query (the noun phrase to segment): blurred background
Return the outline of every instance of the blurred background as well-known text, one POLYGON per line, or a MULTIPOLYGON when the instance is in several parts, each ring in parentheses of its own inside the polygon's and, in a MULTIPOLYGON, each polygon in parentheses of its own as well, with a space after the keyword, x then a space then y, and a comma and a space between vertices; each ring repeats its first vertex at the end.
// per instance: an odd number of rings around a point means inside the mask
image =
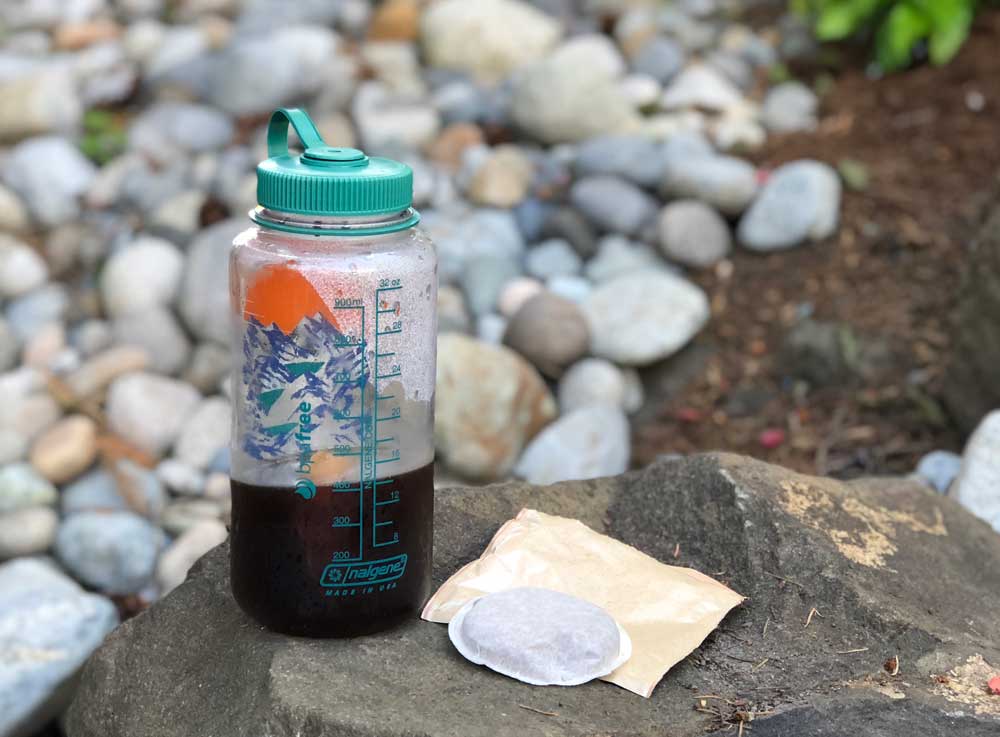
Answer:
MULTIPOLYGON (((537 483, 615 474, 665 455, 720 449, 757 456, 804 472, 840 476, 919 473, 943 493, 959 472, 966 437, 1000 401, 1000 221, 995 213, 1000 15, 988 2, 953 0, 0 0, 0 737, 34 733, 61 713, 67 679, 109 630, 179 584, 196 558, 225 539, 228 516, 228 248, 255 203, 255 164, 265 156, 265 124, 273 107, 306 107, 327 143, 400 159, 414 168, 415 203, 439 249, 438 482, 484 483, 515 476, 537 483)), ((977 430, 969 479, 1000 473, 1000 421, 977 430)), ((963 501, 1000 525, 1000 494, 987 482, 963 501)))

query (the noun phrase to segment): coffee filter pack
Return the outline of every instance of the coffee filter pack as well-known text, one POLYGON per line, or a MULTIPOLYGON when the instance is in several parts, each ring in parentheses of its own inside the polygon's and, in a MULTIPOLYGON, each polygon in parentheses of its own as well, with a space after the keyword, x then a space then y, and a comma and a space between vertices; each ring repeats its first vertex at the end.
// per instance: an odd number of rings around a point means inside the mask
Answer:
POLYGON ((452 640, 465 657, 529 683, 583 682, 596 676, 647 698, 670 668, 696 649, 732 608, 744 601, 741 595, 695 569, 666 565, 626 544, 590 529, 579 521, 525 509, 499 529, 481 556, 452 575, 426 604, 421 616, 428 621, 448 623, 452 640), (577 598, 582 606, 536 591, 540 588, 577 598), (623 657, 625 641, 631 644, 631 655, 623 657), (620 633, 616 649, 611 625, 620 633), (506 597, 487 596, 506 591, 506 597))

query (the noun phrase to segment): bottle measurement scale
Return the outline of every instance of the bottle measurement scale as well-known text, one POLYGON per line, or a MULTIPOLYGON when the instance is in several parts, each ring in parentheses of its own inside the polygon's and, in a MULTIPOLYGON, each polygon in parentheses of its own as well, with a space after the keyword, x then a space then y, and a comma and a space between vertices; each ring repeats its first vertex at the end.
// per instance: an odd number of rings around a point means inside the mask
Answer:
POLYGON ((344 325, 343 340, 337 345, 346 351, 360 351, 359 375, 336 374, 333 383, 354 391, 357 400, 349 405, 360 408, 357 414, 336 411, 333 416, 340 421, 359 423, 360 446, 335 445, 331 454, 343 458, 357 458, 356 481, 333 482, 332 493, 357 496, 356 514, 335 516, 330 526, 344 534, 336 536, 344 542, 332 551, 332 563, 325 569, 321 582, 331 596, 334 588, 390 581, 403 575, 407 555, 392 555, 393 547, 400 542, 399 530, 393 513, 400 502, 400 492, 392 475, 392 467, 401 457, 398 431, 393 427, 401 419, 402 387, 402 367, 396 349, 403 333, 400 293, 403 287, 400 279, 380 279, 374 294, 374 304, 366 307, 362 298, 336 299, 334 306, 339 324, 344 325), (369 354, 367 315, 374 315, 372 350, 369 354))

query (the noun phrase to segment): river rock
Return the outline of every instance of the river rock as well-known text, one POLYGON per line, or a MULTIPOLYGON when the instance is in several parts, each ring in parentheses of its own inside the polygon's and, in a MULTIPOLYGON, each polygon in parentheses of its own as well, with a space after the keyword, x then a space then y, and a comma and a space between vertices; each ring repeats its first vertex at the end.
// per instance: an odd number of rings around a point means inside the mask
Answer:
POLYGON ((163 594, 169 593, 183 582, 193 564, 205 554, 226 540, 228 533, 225 525, 217 520, 206 519, 197 523, 187 530, 166 549, 158 561, 156 572, 156 581, 163 594))
POLYGON ((205 498, 183 499, 170 502, 166 507, 160 520, 160 524, 167 533, 175 537, 181 536, 189 529, 206 520, 220 520, 224 514, 219 501, 205 498))
POLYGON ((758 192, 757 171, 751 164, 736 157, 700 154, 693 150, 687 156, 678 151, 669 153, 661 191, 664 196, 672 198, 690 198, 702 201, 726 215, 740 215, 754 199, 758 192))
POLYGON ((764 252, 792 248, 807 240, 818 241, 831 236, 837 228, 841 195, 841 182, 835 171, 828 165, 818 161, 800 160, 782 166, 772 173, 760 194, 740 221, 737 232, 740 243, 751 250, 764 252))
POLYGON ((157 162, 166 162, 173 158, 221 148, 230 142, 234 133, 233 121, 224 113, 214 108, 193 103, 171 102, 160 102, 146 109, 133 122, 129 129, 129 146, 157 162))
POLYGON ((224 347, 216 343, 205 342, 197 345, 183 374, 183 379, 194 386, 204 394, 211 394, 217 391, 223 379, 228 376, 231 366, 231 356, 229 351, 224 347))
POLYGON ((686 266, 701 268, 713 265, 727 255, 731 247, 731 236, 728 224, 713 208, 697 200, 677 200, 665 206, 660 214, 658 223, 660 248, 669 259, 686 266))
POLYGON ((43 65, 25 74, 0 81, 0 97, 5 103, 0 109, 0 142, 16 142, 26 137, 56 133, 71 134, 81 121, 83 109, 71 71, 60 65, 43 65))
POLYGON ((35 441, 30 451, 30 462, 43 477, 54 483, 63 483, 76 477, 88 468, 97 457, 97 427, 93 420, 84 415, 77 414, 65 417, 42 433, 35 441))
POLYGON ((561 238, 567 241, 583 259, 591 258, 597 251, 598 244, 596 235, 586 219, 574 209, 569 207, 559 207, 549 211, 542 224, 539 236, 543 238, 561 238))
POLYGON ((511 108, 511 114, 515 122, 530 135, 546 143, 572 142, 584 140, 600 134, 622 132, 639 125, 636 112, 616 82, 625 66, 607 37, 581 36, 565 43, 544 59, 526 68, 515 82, 511 108), (581 68, 587 68, 588 74, 580 75, 581 68))
POLYGON ((0 467, 0 514, 11 512, 30 507, 54 505, 58 497, 56 489, 50 481, 40 475, 31 465, 24 463, 11 463, 0 467))
POLYGON ((466 262, 460 281, 470 311, 474 317, 479 317, 495 309, 505 284, 521 275, 520 265, 514 260, 504 255, 484 255, 466 262))
POLYGON ((123 458, 114 462, 110 469, 115 482, 117 495, 123 500, 125 509, 138 514, 154 522, 159 520, 168 501, 168 495, 158 475, 153 471, 127 458, 123 458))
POLYGON ((962 457, 954 452, 942 450, 936 450, 922 456, 914 472, 940 493, 947 493, 952 483, 959 475, 962 465, 962 457))
POLYGON ((44 136, 27 139, 12 148, 0 168, 0 178, 25 201, 33 218, 43 227, 51 227, 73 220, 80 212, 79 198, 86 192, 96 173, 94 165, 67 139, 55 136, 44 136))
POLYGON ((618 235, 609 235, 601 239, 598 254, 585 265, 585 274, 593 283, 602 283, 629 273, 663 270, 664 266, 660 257, 647 245, 635 242, 618 235))
POLYGON ((683 48, 673 40, 663 37, 654 37, 641 46, 632 59, 632 68, 637 72, 651 76, 661 83, 668 83, 682 68, 685 61, 685 54, 683 48))
POLYGON ((646 365, 670 356, 690 341, 707 322, 709 315, 708 299, 700 288, 679 276, 662 272, 628 274, 599 285, 582 305, 590 328, 592 354, 623 365, 646 365))
POLYGON ((175 457, 197 469, 205 470, 221 448, 226 447, 229 443, 232 418, 231 406, 228 400, 218 396, 205 399, 201 402, 184 423, 174 448, 175 457))
POLYGON ((570 192, 570 198, 573 205, 590 220, 601 229, 615 233, 634 234, 653 218, 657 205, 654 199, 637 186, 617 177, 605 176, 594 176, 582 179, 574 183, 570 192))
POLYGON ((128 505, 118 492, 117 484, 114 477, 109 471, 99 468, 85 474, 65 487, 60 496, 60 506, 63 516, 67 516, 84 511, 113 510, 128 511, 128 505))
POLYGON ((516 69, 539 59, 556 44, 562 34, 560 23, 527 3, 516 0, 479 0, 471 4, 465 0, 445 0, 433 4, 424 12, 421 22, 421 41, 426 58, 431 65, 461 71, 486 81, 500 81, 516 69))
POLYGON ((112 602, 98 595, 87 593, 54 566, 40 559, 23 559, 0 565, 0 659, 0 734, 14 736, 36 734, 48 722, 61 714, 71 700, 79 668, 118 623, 118 614, 112 602))
POLYGON ((579 146, 573 166, 578 176, 609 175, 624 178, 644 187, 655 187, 662 179, 666 163, 666 158, 662 145, 648 138, 638 136, 606 135, 592 138, 584 142, 579 146))
POLYGON ((133 512, 81 512, 68 517, 60 526, 56 536, 55 551, 60 561, 73 576, 88 586, 112 594, 131 594, 142 590, 152 579, 157 558, 164 543, 163 532, 133 512))
POLYGON ((779 84, 768 91, 761 110, 761 119, 770 131, 781 133, 815 130, 817 124, 816 114, 819 102, 815 93, 802 83, 794 80, 779 84))
POLYGON ((495 345, 499 345, 502 341, 508 323, 508 319, 501 315, 491 312, 477 316, 475 334, 479 340, 487 344, 495 345))
POLYGON ((113 317, 141 312, 149 308, 171 304, 176 297, 179 289, 184 266, 183 254, 169 241, 149 236, 143 236, 111 256, 101 272, 100 281, 101 296, 106 312, 113 317))
POLYGON ((557 392, 558 402, 561 413, 566 414, 585 407, 598 405, 621 409, 626 409, 629 389, 625 374, 618 366, 602 358, 585 358, 571 365, 559 381, 557 392))
POLYGON ((581 304, 586 298, 592 290, 592 285, 586 278, 576 275, 559 275, 548 279, 545 286, 551 293, 564 298, 577 304, 581 304))
POLYGON ((157 476, 168 489, 175 494, 182 496, 199 496, 204 492, 206 479, 204 472, 195 467, 175 458, 170 458, 161 462, 156 469, 157 476))
POLYGON ((486 206, 511 208, 525 198, 532 180, 533 166, 530 160, 517 146, 505 145, 495 148, 487 159, 478 167, 472 177, 468 190, 468 196, 475 203, 486 206))
POLYGON ((520 482, 482 488, 439 489, 436 494, 434 587, 481 553, 499 526, 525 508, 576 519, 667 564, 689 567, 722 580, 747 598, 695 652, 668 672, 647 700, 600 682, 556 690, 528 686, 457 658, 443 626, 412 618, 393 630, 361 639, 312 640, 276 636, 255 625, 236 605, 230 593, 228 547, 218 548, 193 568, 186 583, 109 638, 87 666, 67 723, 68 737, 187 737, 226 713, 217 735, 304 733, 324 737, 353 732, 366 737, 386 737, 406 732, 438 737, 462 735, 531 735, 546 730, 573 737, 627 732, 635 737, 662 737, 666 723, 674 737, 731 736, 736 731, 696 708, 700 694, 769 705, 753 719, 754 734, 805 737, 905 735, 983 737, 995 734, 1000 718, 984 685, 1000 664, 1000 537, 958 505, 916 483, 896 478, 842 481, 807 476, 738 456, 712 454, 667 461, 621 476, 540 487, 520 482), (900 676, 886 675, 882 664, 894 654, 900 661, 900 676), (519 703, 573 718, 545 716, 509 705, 519 703), (261 679, 259 689, 231 688, 249 676, 261 679), (830 681, 854 685, 830 690, 830 681))
POLYGON ((0 513, 0 561, 18 557, 42 554, 50 548, 56 535, 59 519, 57 513, 48 506, 24 507, 15 511, 0 513))
POLYGON ((69 308, 70 298, 67 287, 61 283, 48 283, 41 287, 9 302, 6 310, 5 317, 11 329, 20 341, 26 342, 46 326, 55 322, 62 322, 69 308))
POLYGON ((587 323, 581 310, 575 303, 547 292, 543 292, 529 300, 516 312, 507 325, 502 341, 526 358, 544 374, 553 377, 559 377, 566 367, 584 355, 589 347, 589 337, 587 323))
POLYGON ((135 346, 117 346, 100 352, 90 357, 65 378, 66 383, 76 396, 82 398, 89 398, 104 390, 115 378, 124 374, 143 370, 149 366, 150 356, 146 350, 135 346))
POLYGON ((549 239, 528 250, 525 259, 525 267, 528 274, 538 279, 547 279, 554 276, 578 274, 582 267, 582 260, 567 240, 560 239, 549 239))
POLYGON ((502 289, 497 302, 497 306, 501 315, 506 318, 512 318, 526 302, 543 292, 545 287, 538 279, 527 277, 518 277, 507 282, 502 289))
POLYGON ((1000 409, 990 413, 981 421, 969 439, 963 453, 962 464, 958 477, 951 488, 950 494, 969 510, 992 525, 996 530, 1000 532, 1000 409))
POLYGON ((467 264, 484 257, 507 257, 514 262, 519 262, 525 248, 525 244, 514 218, 510 212, 491 209, 482 209, 457 217, 425 218, 427 228, 435 243, 439 258, 439 275, 443 283, 453 283, 460 278, 467 264))
POLYGON ((20 339, 9 326, 6 320, 0 315, 0 373, 8 371, 18 365, 22 347, 20 339))
POLYGON ((0 183, 0 230, 12 233, 19 233, 27 230, 30 224, 30 220, 26 206, 18 195, 10 188, 0 183))
POLYGON ((170 375, 178 373, 182 368, 188 365, 191 352, 191 344, 173 311, 168 308, 154 306, 141 311, 120 316, 114 320, 112 327, 116 342, 122 345, 140 349, 146 355, 149 367, 152 371, 170 375))
POLYGON ((664 109, 671 110, 677 109, 698 108, 713 111, 722 111, 740 104, 745 100, 737 87, 711 67, 705 64, 697 63, 689 66, 677 75, 665 90, 661 103, 664 109))
POLYGON ((372 81, 360 85, 353 101, 352 112, 366 149, 374 151, 393 149, 416 150, 427 146, 436 138, 441 126, 440 116, 432 106, 409 97, 397 96, 381 83, 372 81))
POLYGON ((247 228, 247 221, 243 218, 232 218, 206 228, 190 245, 180 293, 179 308, 187 327, 200 338, 228 345, 231 339, 231 330, 228 277, 228 259, 232 242, 236 235, 247 228))
POLYGON ((128 442, 155 456, 159 456, 176 440, 189 416, 193 413, 201 397, 194 388, 180 381, 144 372, 136 372, 121 376, 114 380, 109 389, 106 414, 110 429, 128 442))
POLYGON ((626 470, 630 456, 630 428, 625 414, 619 409, 603 405, 596 405, 581 408, 562 416, 539 433, 526 448, 514 469, 515 473, 531 483, 544 485, 572 479, 588 479, 619 474, 626 470))
POLYGON ((556 416, 555 401, 537 371, 522 358, 508 348, 490 345, 452 332, 438 337, 435 441, 444 461, 455 471, 474 478, 485 479, 501 477, 510 470, 524 446, 541 428, 556 416))
POLYGON ((7 299, 19 297, 43 285, 48 277, 48 269, 44 261, 32 247, 8 235, 0 233, 0 299, 7 299))

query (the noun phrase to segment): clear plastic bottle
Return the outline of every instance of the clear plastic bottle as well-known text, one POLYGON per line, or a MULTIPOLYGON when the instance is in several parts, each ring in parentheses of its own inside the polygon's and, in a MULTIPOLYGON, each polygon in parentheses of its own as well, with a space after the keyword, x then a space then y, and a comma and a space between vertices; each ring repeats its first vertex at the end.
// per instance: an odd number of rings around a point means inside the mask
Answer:
POLYGON ((258 166, 258 206, 250 215, 256 224, 235 238, 230 267, 232 307, 237 325, 233 385, 231 580, 234 596, 246 613, 270 629, 289 634, 321 637, 357 635, 382 630, 417 612, 429 593, 433 510, 433 408, 435 375, 437 260, 432 243, 416 226, 419 217, 412 207, 412 174, 407 166, 387 159, 369 158, 358 150, 327 147, 303 111, 282 109, 273 114, 268 132, 269 158, 258 166), (306 150, 300 156, 287 152, 288 124, 293 125, 306 150))

